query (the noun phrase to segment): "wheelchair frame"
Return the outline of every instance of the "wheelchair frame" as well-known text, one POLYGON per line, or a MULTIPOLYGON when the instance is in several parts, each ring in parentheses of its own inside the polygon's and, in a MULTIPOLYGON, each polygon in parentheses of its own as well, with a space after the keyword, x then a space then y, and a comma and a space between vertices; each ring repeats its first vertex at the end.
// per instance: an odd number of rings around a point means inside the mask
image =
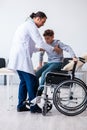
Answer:
MULTIPOLYGON (((72 71, 64 71, 64 70, 56 72, 48 72, 46 75, 46 81, 44 86, 44 90, 42 96, 41 96, 44 100, 44 104, 42 108, 42 114, 45 116, 47 114, 48 110, 48 105, 50 100, 53 100, 53 103, 57 110, 63 114, 69 116, 73 116, 77 115, 81 113, 86 109, 87 105, 86 106, 87 102, 87 87, 85 83, 80 79, 75 77, 75 71, 77 63, 78 62, 74 62, 73 68, 72 71), (52 98, 49 98, 49 95, 47 93, 48 89, 48 85, 49 86, 54 89, 52 98), (78 92, 79 90, 79 94, 78 92)), ((79 57, 78 59, 82 62, 85 63, 83 58, 79 57)))

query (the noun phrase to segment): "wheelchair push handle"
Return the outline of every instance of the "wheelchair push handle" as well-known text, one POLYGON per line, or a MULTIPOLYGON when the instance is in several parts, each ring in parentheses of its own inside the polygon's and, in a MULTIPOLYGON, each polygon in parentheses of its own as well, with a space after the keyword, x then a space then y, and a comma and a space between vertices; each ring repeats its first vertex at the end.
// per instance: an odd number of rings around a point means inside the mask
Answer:
POLYGON ((72 71, 72 75, 74 75, 76 68, 76 66, 79 60, 80 61, 83 63, 85 63, 85 59, 81 57, 78 57, 78 61, 73 61, 75 62, 74 63, 72 71))
POLYGON ((85 63, 85 59, 81 57, 78 58, 79 60, 80 61, 83 63, 85 63))

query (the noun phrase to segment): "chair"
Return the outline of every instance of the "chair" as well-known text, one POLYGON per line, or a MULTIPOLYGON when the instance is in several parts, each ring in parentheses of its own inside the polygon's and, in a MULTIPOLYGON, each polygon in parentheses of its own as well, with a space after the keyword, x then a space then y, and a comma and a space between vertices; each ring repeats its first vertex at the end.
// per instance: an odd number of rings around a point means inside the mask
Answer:
MULTIPOLYGON (((6 63, 5 58, 0 58, 0 68, 6 67, 6 63)), ((6 81, 6 75, 4 75, 4 84, 5 86, 7 82, 6 81)))

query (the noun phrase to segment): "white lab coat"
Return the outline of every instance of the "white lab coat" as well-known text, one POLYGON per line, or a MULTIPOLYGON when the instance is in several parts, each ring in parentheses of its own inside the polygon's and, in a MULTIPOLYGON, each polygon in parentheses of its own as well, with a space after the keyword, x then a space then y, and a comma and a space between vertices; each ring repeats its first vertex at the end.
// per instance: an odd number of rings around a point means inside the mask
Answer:
POLYGON ((9 59, 8 68, 14 70, 14 71, 18 70, 26 72, 34 75, 34 71, 31 58, 33 53, 39 50, 34 46, 36 45, 41 48, 45 49, 46 51, 50 53, 51 52, 53 51, 53 47, 50 46, 44 42, 43 41, 41 36, 39 32, 37 27, 34 22, 33 19, 29 18, 31 19, 29 19, 19 27, 18 27, 17 31, 16 31, 13 39, 13 43, 12 45, 10 54, 9 59))

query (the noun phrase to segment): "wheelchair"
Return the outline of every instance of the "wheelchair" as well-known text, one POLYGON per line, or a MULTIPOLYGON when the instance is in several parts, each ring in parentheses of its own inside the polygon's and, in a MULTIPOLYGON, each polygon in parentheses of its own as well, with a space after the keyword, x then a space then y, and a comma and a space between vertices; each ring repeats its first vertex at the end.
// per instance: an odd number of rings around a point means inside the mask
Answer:
MULTIPOLYGON (((87 105, 87 88, 86 83, 85 83, 80 79, 75 76, 75 72, 77 63, 75 60, 73 67, 74 68, 70 71, 63 71, 65 70, 58 71, 48 72, 46 75, 46 80, 44 85, 44 89, 43 93, 41 97, 43 98, 44 102, 42 109, 42 113, 44 116, 48 113, 48 109, 49 105, 51 110, 52 107, 52 104, 49 102, 52 101, 53 103, 53 104, 58 111, 63 114, 69 116, 73 116, 77 115, 81 113, 86 109, 87 105), (50 99, 48 92, 48 88, 49 86, 52 90, 52 96, 50 99)), ((79 60, 84 63, 85 63, 84 59, 80 57, 77 59, 79 60)))

